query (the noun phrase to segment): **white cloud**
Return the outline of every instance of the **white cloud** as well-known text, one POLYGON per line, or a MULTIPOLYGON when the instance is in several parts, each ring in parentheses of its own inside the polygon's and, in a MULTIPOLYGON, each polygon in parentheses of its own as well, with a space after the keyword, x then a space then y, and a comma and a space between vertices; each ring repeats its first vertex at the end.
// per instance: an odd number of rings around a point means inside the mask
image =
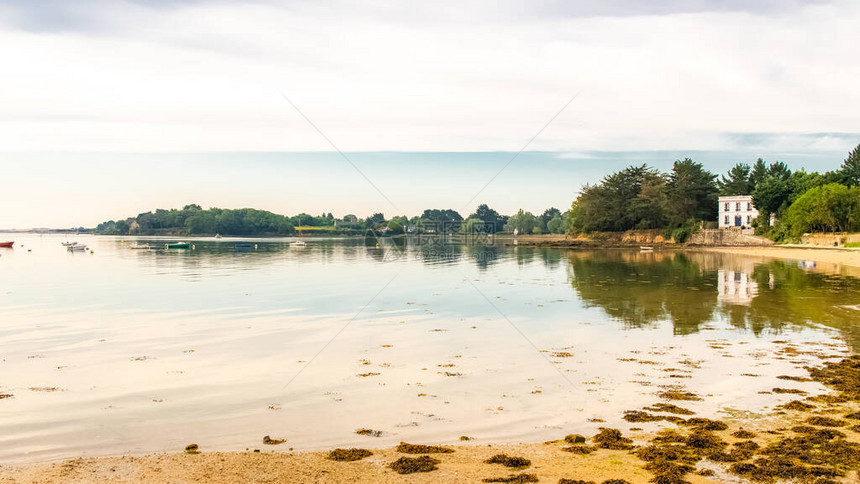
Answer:
MULTIPOLYGON (((855 62, 860 8, 856 3, 797 5, 786 11, 750 12, 727 7, 657 15, 578 16, 571 8, 528 9, 516 2, 496 11, 450 3, 415 5, 365 3, 358 7, 335 3, 266 3, 188 2, 169 8, 102 2, 39 30, 18 18, 0 31, 0 146, 2 150, 143 151, 324 150, 331 148, 277 93, 281 89, 343 150, 519 150, 576 91, 583 93, 529 148, 547 150, 731 149, 736 139, 725 133, 773 133, 784 142, 799 133, 856 132, 860 122, 859 64, 855 62)), ((846 149, 840 143, 843 138, 827 138, 828 149, 846 149)), ((660 13, 678 11, 671 2, 663 2, 660 13)))

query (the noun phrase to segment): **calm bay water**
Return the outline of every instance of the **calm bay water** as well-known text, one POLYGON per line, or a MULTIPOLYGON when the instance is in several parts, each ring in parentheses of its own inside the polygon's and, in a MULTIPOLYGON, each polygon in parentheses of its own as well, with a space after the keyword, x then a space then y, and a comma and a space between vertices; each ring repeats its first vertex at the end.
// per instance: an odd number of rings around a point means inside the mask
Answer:
POLYGON ((252 240, 249 248, 236 248, 236 240, 192 240, 192 250, 164 250, 165 239, 0 235, 0 239, 16 239, 15 249, 0 249, 0 393, 14 395, 0 400, 0 455, 3 462, 24 462, 76 456, 175 451, 194 441, 205 451, 260 448, 263 435, 289 439, 281 448, 318 449, 352 445, 383 446, 402 441, 455 443, 462 434, 474 437, 476 443, 545 440, 606 425, 627 429, 622 412, 654 403, 661 388, 677 384, 706 398, 684 405, 706 416, 766 411, 793 396, 759 393, 777 387, 820 391, 818 384, 777 380, 824 355, 846 355, 860 344, 860 283, 851 276, 823 272, 802 261, 772 261, 721 254, 684 252, 570 251, 476 244, 472 246, 383 241, 379 247, 362 239, 309 239, 305 249, 289 247, 289 239, 252 240), (66 239, 87 243, 95 253, 69 253, 60 243, 66 239), (353 430, 364 427, 383 431, 382 438, 358 436, 353 430), (133 243, 151 243, 157 250, 131 250, 133 243))

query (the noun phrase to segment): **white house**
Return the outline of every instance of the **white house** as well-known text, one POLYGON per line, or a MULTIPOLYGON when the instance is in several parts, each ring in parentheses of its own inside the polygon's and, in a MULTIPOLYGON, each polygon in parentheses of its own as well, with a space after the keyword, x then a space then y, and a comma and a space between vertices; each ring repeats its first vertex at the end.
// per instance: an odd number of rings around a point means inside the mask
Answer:
POLYGON ((719 213, 718 220, 720 228, 737 227, 752 227, 752 221, 758 217, 759 212, 754 206, 752 202, 752 196, 748 195, 738 195, 736 196, 727 196, 719 197, 719 213))

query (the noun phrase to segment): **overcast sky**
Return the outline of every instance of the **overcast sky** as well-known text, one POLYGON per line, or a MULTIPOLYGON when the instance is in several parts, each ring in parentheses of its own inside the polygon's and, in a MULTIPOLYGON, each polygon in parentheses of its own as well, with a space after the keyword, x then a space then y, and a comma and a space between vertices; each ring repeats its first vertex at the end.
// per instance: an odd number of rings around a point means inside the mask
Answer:
POLYGON ((166 1, 0 1, 0 227, 87 225, 152 209, 199 201, 218 206, 256 206, 285 213, 310 212, 411 214, 430 205, 460 209, 507 161, 539 132, 526 150, 539 152, 513 162, 511 175, 505 172, 472 204, 487 202, 504 210, 567 207, 579 186, 629 162, 669 163, 688 152, 711 162, 715 171, 763 156, 818 170, 834 169, 860 138, 859 2, 793 1, 605 1, 510 2, 166 1), (362 161, 356 164, 394 201, 395 209, 342 158, 331 156, 332 147, 282 95, 294 103, 336 146, 362 161), (300 152, 325 152, 316 157, 303 157, 300 152), (474 157, 440 152, 476 152, 474 157), (439 190, 440 180, 450 180, 447 190, 439 190))

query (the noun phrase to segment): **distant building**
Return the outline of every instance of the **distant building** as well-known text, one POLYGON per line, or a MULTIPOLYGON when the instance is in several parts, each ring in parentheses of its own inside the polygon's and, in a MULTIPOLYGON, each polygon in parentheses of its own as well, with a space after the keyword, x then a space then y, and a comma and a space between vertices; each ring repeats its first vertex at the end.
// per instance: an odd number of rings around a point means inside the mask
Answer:
POLYGON ((759 211, 754 206, 752 202, 752 196, 748 195, 739 195, 735 196, 727 196, 719 197, 719 210, 718 222, 720 228, 737 227, 747 228, 752 226, 752 221, 756 219, 759 215, 759 211))

